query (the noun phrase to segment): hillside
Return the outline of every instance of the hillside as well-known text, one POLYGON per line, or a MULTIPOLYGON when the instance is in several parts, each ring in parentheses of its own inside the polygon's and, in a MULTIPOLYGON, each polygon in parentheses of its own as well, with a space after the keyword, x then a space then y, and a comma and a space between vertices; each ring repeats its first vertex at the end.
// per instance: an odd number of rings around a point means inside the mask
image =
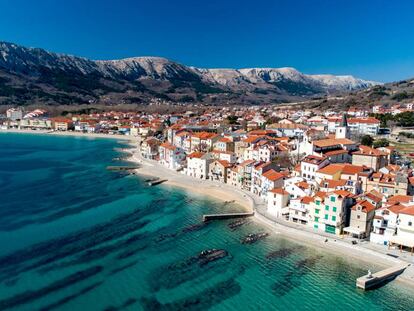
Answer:
POLYGON ((0 104, 7 105, 50 104, 54 105, 71 104, 101 104, 108 105, 136 103, 145 104, 155 100, 171 102, 213 104, 219 105, 228 104, 264 104, 304 100, 331 94, 339 94, 350 91, 365 89, 376 85, 379 83, 359 79, 349 76, 317 75, 306 75, 292 68, 206 69, 186 66, 167 59, 158 57, 137 57, 118 60, 96 61, 74 56, 53 53, 39 48, 28 48, 10 43, 0 42, 0 104))
POLYGON ((408 79, 402 81, 383 84, 374 86, 366 89, 350 92, 343 96, 332 98, 325 96, 319 100, 314 101, 311 103, 306 103, 307 106, 312 108, 321 107, 321 108, 326 107, 341 109, 348 108, 352 106, 362 108, 372 108, 373 105, 381 105, 388 106, 397 103, 409 103, 414 101, 414 79, 408 79))

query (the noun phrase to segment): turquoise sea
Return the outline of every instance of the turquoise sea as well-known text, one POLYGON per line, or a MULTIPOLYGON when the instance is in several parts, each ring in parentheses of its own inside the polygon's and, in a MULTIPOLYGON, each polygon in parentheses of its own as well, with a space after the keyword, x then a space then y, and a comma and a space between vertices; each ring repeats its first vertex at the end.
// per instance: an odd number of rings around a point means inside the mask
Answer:
POLYGON ((368 265, 358 265, 312 248, 297 244, 274 234, 252 245, 240 244, 241 239, 249 233, 260 232, 266 229, 252 223, 246 224, 233 231, 228 228, 229 221, 214 222, 204 226, 200 225, 201 215, 209 212, 237 210, 237 206, 194 195, 166 186, 148 187, 143 178, 106 170, 106 166, 119 164, 112 161, 121 154, 114 149, 124 146, 116 140, 1 133, 0 141, 0 310, 245 310, 414 310, 414 293, 394 282, 374 291, 363 292, 355 288, 355 279, 366 272, 368 265), (202 249, 225 249, 229 256, 203 265, 195 257, 202 249))

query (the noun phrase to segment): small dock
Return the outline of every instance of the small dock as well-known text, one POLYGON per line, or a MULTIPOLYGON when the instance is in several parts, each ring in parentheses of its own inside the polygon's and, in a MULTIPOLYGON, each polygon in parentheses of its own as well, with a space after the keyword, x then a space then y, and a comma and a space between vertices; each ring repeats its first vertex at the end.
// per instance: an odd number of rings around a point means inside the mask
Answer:
POLYGON ((368 274, 357 279, 356 282, 356 286, 361 289, 366 290, 377 288, 394 279, 399 275, 404 272, 404 271, 410 264, 401 264, 396 266, 388 268, 384 270, 374 273, 371 275, 368 274))
POLYGON ((107 170, 116 171, 125 171, 138 169, 141 167, 137 165, 134 166, 106 166, 107 170))
POLYGON ((246 213, 235 213, 217 214, 211 214, 203 215, 203 222, 205 222, 213 220, 233 219, 238 218, 243 218, 250 217, 254 216, 254 212, 250 212, 246 213))

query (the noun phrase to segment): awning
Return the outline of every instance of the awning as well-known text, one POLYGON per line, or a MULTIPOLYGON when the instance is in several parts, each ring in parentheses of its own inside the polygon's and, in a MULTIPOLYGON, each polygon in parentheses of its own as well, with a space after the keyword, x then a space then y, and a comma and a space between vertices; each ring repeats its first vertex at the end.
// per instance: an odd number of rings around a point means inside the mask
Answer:
POLYGON ((365 233, 365 230, 364 230, 357 228, 349 227, 347 227, 342 230, 345 232, 346 232, 357 235, 361 235, 365 233))
POLYGON ((414 248, 414 243, 413 239, 401 237, 402 236, 394 235, 396 236, 391 236, 389 240, 392 244, 396 244, 412 248, 413 246, 414 248))

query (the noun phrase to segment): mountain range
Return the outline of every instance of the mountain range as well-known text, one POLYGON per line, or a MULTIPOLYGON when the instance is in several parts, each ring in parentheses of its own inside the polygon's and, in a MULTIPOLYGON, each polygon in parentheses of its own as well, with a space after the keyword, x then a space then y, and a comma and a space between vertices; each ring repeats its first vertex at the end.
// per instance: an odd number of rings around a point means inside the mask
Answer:
POLYGON ((188 66, 160 57, 136 57, 117 60, 95 60, 50 52, 39 48, 29 48, 6 42, 0 42, 0 104, 15 105, 40 104, 103 104, 107 105, 126 104, 145 104, 156 101, 163 101, 180 103, 225 104, 265 104, 305 100, 328 94, 339 94, 350 91, 365 89, 378 85, 379 83, 356 78, 352 76, 312 75, 304 74, 293 68, 206 69, 188 66))

